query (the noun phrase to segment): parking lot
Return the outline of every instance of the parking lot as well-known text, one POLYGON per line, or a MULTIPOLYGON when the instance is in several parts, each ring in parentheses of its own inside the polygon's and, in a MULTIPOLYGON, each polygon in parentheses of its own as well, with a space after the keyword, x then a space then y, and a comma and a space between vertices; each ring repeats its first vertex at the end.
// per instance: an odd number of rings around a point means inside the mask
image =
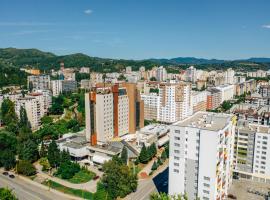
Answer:
MULTIPOLYGON (((233 183, 229 190, 228 194, 231 194, 237 197, 237 200, 265 200, 265 198, 258 194, 267 194, 270 190, 270 184, 264 183, 253 182, 248 180, 233 180, 233 183), (258 193, 256 194, 253 193, 258 193)), ((227 199, 230 200, 230 198, 227 199)))

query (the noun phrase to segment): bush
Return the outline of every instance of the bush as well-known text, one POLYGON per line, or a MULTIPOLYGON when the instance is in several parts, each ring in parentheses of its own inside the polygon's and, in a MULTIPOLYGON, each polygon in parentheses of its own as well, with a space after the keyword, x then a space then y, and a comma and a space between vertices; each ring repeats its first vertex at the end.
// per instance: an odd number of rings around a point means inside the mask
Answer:
POLYGON ((44 157, 39 160, 39 164, 42 165, 42 171, 48 171, 50 167, 50 165, 47 158, 45 157, 44 157))
POLYGON ((34 166, 28 161, 22 160, 20 160, 17 165, 17 172, 20 174, 27 176, 31 176, 36 174, 36 170, 34 166))
POLYGON ((80 171, 80 165, 78 163, 66 162, 61 164, 60 165, 60 166, 58 170, 57 171, 56 175, 61 177, 63 179, 71 179, 74 175, 80 171))

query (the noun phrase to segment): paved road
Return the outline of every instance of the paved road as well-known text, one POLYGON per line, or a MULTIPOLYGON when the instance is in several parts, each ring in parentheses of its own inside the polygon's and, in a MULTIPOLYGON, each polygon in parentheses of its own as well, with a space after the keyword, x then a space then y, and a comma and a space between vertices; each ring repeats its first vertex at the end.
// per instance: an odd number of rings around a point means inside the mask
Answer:
POLYGON ((53 200, 57 199, 66 200, 71 200, 71 198, 64 197, 51 192, 34 185, 35 184, 30 184, 27 182, 17 177, 13 179, 11 179, 1 174, 0 175, 0 187, 7 187, 13 190, 13 191, 19 200, 53 200))
POLYGON ((143 180, 139 180, 138 185, 137 191, 134 193, 132 193, 125 198, 125 200, 149 200, 152 193, 157 192, 156 186, 151 178, 143 180))

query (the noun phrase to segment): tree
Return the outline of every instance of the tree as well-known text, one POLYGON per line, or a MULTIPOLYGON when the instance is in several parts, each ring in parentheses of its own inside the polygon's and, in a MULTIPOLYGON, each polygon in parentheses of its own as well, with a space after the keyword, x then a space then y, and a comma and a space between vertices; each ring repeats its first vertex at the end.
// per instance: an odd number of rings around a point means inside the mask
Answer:
POLYGON ((124 146, 121 153, 121 157, 122 163, 127 164, 128 159, 128 155, 127 148, 124 146))
POLYGON ((155 156, 157 152, 156 144, 154 143, 152 143, 148 149, 149 155, 150 153, 151 158, 155 156))
POLYGON ((97 184, 97 190, 95 194, 94 192, 93 200, 109 200, 108 197, 108 193, 103 185, 99 182, 97 184))
POLYGON ((17 165, 17 172, 20 174, 27 176, 31 176, 36 174, 36 170, 34 166, 28 161, 24 160, 20 160, 17 165))
POLYGON ((156 170, 158 167, 157 163, 156 162, 155 160, 151 168, 152 171, 156 170))
POLYGON ((133 171, 127 166, 123 164, 119 164, 118 162, 113 159, 109 161, 105 163, 104 162, 103 169, 104 173, 102 179, 101 178, 101 183, 107 192, 108 194, 108 199, 115 199, 118 197, 122 198, 126 196, 128 194, 136 190, 137 186, 137 174, 133 174, 133 171))
POLYGON ((41 158, 46 157, 47 157, 47 152, 45 148, 44 142, 42 140, 40 149, 39 154, 41 158))
POLYGON ((186 197, 182 195, 177 195, 171 196, 165 193, 153 193, 152 195, 151 193, 150 200, 188 200, 184 198, 186 197))
POLYGON ((60 166, 57 171, 56 175, 62 176, 60 177, 63 179, 71 179, 74 175, 80 171, 80 165, 78 163, 74 163, 70 161, 68 162, 64 162, 60 164, 60 166))
POLYGON ((5 150, 1 152, 0 157, 0 166, 2 166, 6 169, 4 170, 9 170, 13 168, 13 166, 14 168, 16 164, 15 153, 9 150, 5 150))
POLYGON ((13 191, 7 188, 0 188, 0 199, 3 200, 18 200, 14 194, 11 192, 13 191))
POLYGON ((54 167, 58 167, 60 163, 60 152, 55 141, 56 140, 51 140, 53 141, 49 144, 48 151, 48 160, 50 164, 50 166, 54 167))
POLYGON ((42 125, 49 124, 51 124, 53 122, 53 118, 49 116, 45 116, 41 118, 42 125))
POLYGON ((161 159, 159 158, 161 157, 158 157, 158 161, 157 162, 158 166, 162 165, 163 163, 161 159))
POLYGON ((33 162, 37 160, 39 155, 38 150, 38 146, 33 140, 29 139, 27 141, 20 143, 19 142, 18 151, 19 159, 24 160, 26 160, 32 163, 33 162))
POLYGON ((65 150, 63 150, 60 154, 60 160, 61 158, 60 162, 63 163, 67 163, 71 162, 71 158, 69 152, 65 150))
POLYGON ((50 165, 47 158, 46 157, 42 157, 39 161, 40 165, 42 165, 42 171, 48 171, 50 169, 50 165))
POLYGON ((4 124, 7 125, 8 125, 13 122, 14 123, 16 124, 18 120, 17 116, 15 112, 15 105, 12 101, 8 99, 4 99, 1 106, 1 118, 4 124))
POLYGON ((146 147, 144 143, 143 145, 139 156, 139 161, 144 164, 145 164, 149 161, 150 157, 149 152, 148 152, 146 147))
POLYGON ((156 81, 158 80, 154 77, 152 77, 151 76, 150 81, 156 81))
POLYGON ((161 156, 161 158, 164 162, 167 158, 166 150, 163 150, 161 156))

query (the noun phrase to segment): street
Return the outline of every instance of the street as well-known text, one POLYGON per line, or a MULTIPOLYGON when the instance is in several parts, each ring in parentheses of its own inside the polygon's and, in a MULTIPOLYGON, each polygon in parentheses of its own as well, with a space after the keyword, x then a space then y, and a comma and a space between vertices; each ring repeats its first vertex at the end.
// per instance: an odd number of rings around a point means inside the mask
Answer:
POLYGON ((53 200, 57 199, 66 200, 71 200, 72 198, 65 197, 61 195, 56 194, 49 191, 33 184, 31 184, 17 177, 13 179, 11 179, 1 174, 0 175, 0 187, 7 187, 10 189, 12 189, 16 196, 19 200, 53 200))

